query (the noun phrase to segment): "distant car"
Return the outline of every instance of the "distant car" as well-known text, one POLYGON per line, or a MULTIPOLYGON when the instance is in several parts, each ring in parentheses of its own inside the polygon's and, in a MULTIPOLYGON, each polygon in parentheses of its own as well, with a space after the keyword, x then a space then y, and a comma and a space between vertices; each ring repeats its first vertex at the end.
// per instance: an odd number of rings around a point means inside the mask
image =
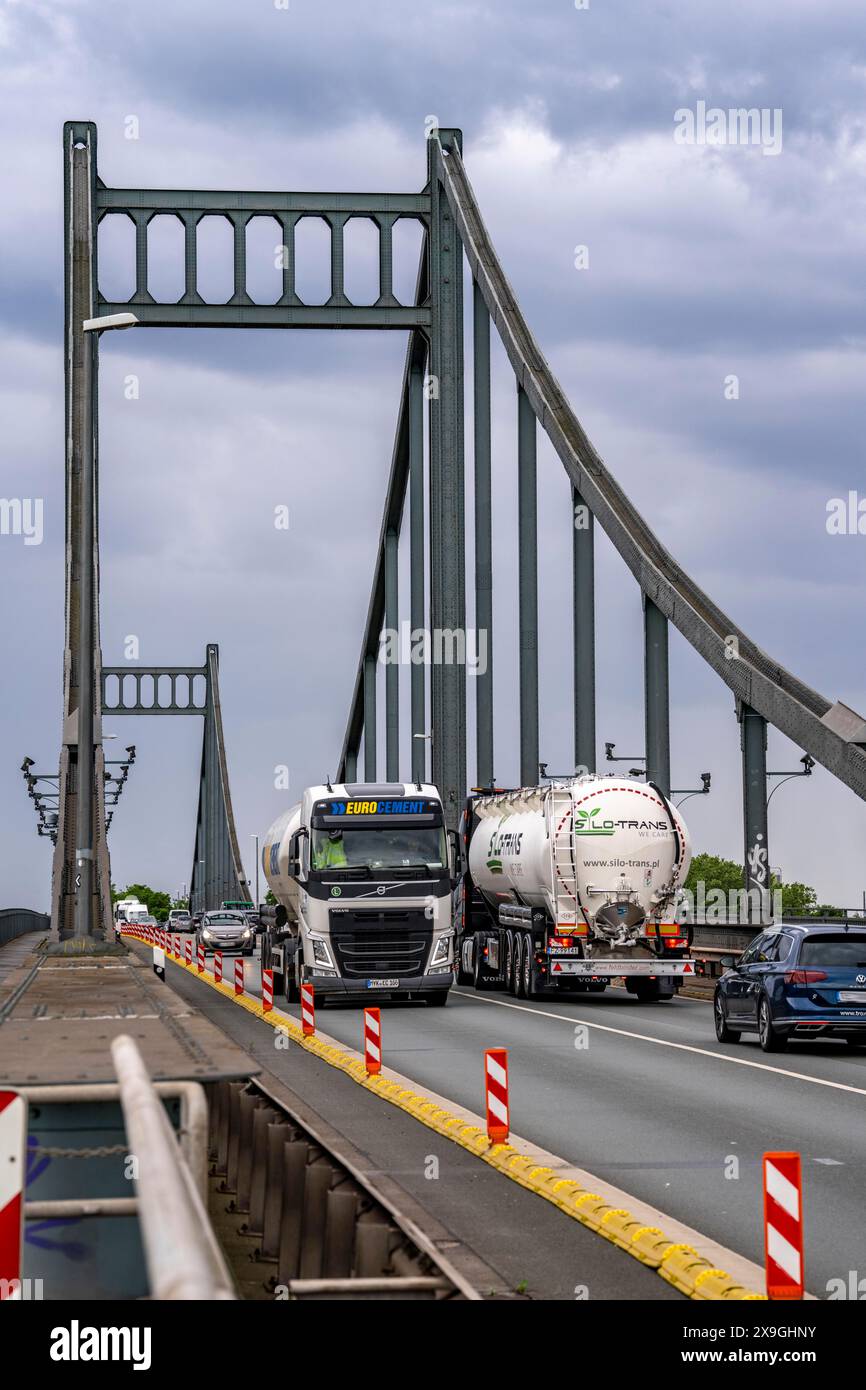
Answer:
POLYGON ((255 936, 254 931, 242 913, 216 910, 204 914, 196 933, 196 941, 210 951, 219 950, 225 952, 241 952, 245 955, 253 955, 255 936))
POLYGON ((761 1049, 767 1052, 782 1051, 790 1040, 829 1036, 842 1038, 853 1047, 866 1046, 866 930, 858 927, 786 925, 761 933, 721 978, 714 994, 715 1033, 720 1042, 737 1042, 742 1032, 758 1032, 761 1049))
POLYGON ((192 917, 188 910, 171 910, 168 915, 168 919, 166 925, 168 930, 179 932, 190 931, 194 929, 192 917))

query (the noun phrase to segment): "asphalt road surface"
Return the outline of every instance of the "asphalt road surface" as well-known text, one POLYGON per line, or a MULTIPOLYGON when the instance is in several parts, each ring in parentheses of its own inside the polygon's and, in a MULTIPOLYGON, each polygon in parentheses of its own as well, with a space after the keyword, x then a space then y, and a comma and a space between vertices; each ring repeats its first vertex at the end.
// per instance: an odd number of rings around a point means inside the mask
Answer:
MULTIPOLYGON (((759 1264, 763 1264, 761 1156, 767 1150, 797 1150, 803 1155, 806 1289, 826 1298, 828 1280, 866 1272, 866 1058, 831 1040, 794 1044, 782 1055, 763 1055, 754 1036, 729 1046, 715 1042, 710 1004, 693 998, 642 1006, 621 989, 572 1001, 518 1001, 503 994, 454 989, 444 1011, 419 1005, 382 1003, 383 1061, 400 1073, 478 1113, 483 1113, 483 1050, 494 1045, 509 1048, 512 1131, 660 1208, 759 1264)), ((361 1049, 361 1006, 329 1004, 317 1017, 320 1029, 356 1049, 361 1049)), ((246 961, 247 989, 259 993, 259 961, 246 961)), ((275 1000, 285 1011, 297 1015, 297 1008, 275 1000)))

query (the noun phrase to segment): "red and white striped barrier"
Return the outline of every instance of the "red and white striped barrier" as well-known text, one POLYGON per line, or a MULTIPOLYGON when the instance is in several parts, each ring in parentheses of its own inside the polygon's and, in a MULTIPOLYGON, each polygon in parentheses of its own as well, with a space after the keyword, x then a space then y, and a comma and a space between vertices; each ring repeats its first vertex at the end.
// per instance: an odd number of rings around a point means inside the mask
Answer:
POLYGON ((509 1133, 509 1111, 507 1050, 499 1048, 485 1050, 485 1075, 487 1132, 490 1143, 503 1143, 507 1141, 509 1133))
POLYGON ((365 1064, 368 1075, 378 1074, 381 1070, 381 1016, 379 1007, 364 1008, 364 1032, 365 1064))
POLYGON ((184 943, 184 949, 185 963, 188 967, 192 965, 192 940, 188 937, 184 943))
POLYGON ((262 983, 262 1008, 265 1013, 272 1011, 273 1007, 273 970, 269 969, 262 969, 261 975, 262 983))
POLYGON ((214 978, 217 983, 222 982, 223 976, 223 960, 221 951, 214 951, 214 978))
POLYGON ((199 943, 197 946, 197 965, 198 973, 201 974, 205 972, 205 948, 203 943, 199 943))
POLYGON ((20 1299, 21 1262, 23 1237, 24 1193, 26 1167, 27 1107, 25 1099, 14 1091, 0 1089, 0 1299, 20 1299))
POLYGON ((803 1298, 804 1286, 801 1163, 800 1154, 793 1152, 770 1152, 763 1155, 766 1285, 768 1298, 772 1300, 798 1300, 803 1298))
POLYGON ((315 1009, 314 986, 308 983, 302 983, 300 989, 301 1015, 303 1036, 313 1036, 315 1032, 315 1009))
POLYGON ((244 961, 242 956, 236 958, 234 964, 234 992, 236 996, 244 994, 244 961))
POLYGON ((175 934, 174 939, 174 944, 173 953, 176 960, 180 961, 182 956, 181 940, 179 936, 175 934))

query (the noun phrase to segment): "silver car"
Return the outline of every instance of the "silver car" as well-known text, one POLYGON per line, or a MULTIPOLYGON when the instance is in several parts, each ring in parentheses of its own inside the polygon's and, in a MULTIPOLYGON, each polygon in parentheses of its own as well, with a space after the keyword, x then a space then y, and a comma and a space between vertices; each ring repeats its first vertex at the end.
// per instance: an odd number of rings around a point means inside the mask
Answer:
POLYGON ((255 936, 254 932, 242 914, 223 910, 218 910, 204 914, 196 933, 197 944, 202 944, 208 952, 218 950, 229 953, 241 952, 245 955, 253 955, 255 936))

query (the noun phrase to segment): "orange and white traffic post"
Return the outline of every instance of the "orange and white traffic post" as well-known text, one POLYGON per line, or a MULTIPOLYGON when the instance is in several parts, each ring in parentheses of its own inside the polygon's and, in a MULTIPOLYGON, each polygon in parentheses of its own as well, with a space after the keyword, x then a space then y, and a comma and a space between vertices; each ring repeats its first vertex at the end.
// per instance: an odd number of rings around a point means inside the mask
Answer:
POLYGON ((236 996, 243 995, 244 991, 244 964, 243 957, 236 957, 234 964, 234 992, 236 996))
POLYGON ((205 948, 203 943, 198 943, 197 948, 197 968, 199 975, 205 972, 205 948))
POLYGON ((378 1074, 381 1070, 381 1016, 379 1007, 364 1008, 364 1042, 366 1071, 368 1075, 378 1074))
POLYGON ((302 983, 300 987, 301 1019, 303 1035, 312 1037, 315 1033, 315 1009, 314 986, 308 983, 302 983))
POLYGON ((766 1281, 767 1295, 770 1300, 802 1300, 804 1292, 801 1154, 794 1152, 768 1152, 763 1155, 763 1173, 766 1281))
POLYGON ((265 1013, 272 1011, 273 1007, 273 969, 263 969, 261 973, 262 989, 262 1008, 265 1013))
POLYGON ((509 1135, 509 1107, 507 1050, 502 1048, 493 1048, 485 1051, 485 1078, 487 1133, 491 1143, 505 1143, 509 1135))
POLYGON ((11 1090, 0 1090, 0 1196, 0 1299, 21 1299, 21 1285, 27 1131, 27 1103, 21 1095, 11 1090))
POLYGON ((223 976, 223 960, 221 951, 214 951, 214 979, 216 983, 221 983, 223 976))

